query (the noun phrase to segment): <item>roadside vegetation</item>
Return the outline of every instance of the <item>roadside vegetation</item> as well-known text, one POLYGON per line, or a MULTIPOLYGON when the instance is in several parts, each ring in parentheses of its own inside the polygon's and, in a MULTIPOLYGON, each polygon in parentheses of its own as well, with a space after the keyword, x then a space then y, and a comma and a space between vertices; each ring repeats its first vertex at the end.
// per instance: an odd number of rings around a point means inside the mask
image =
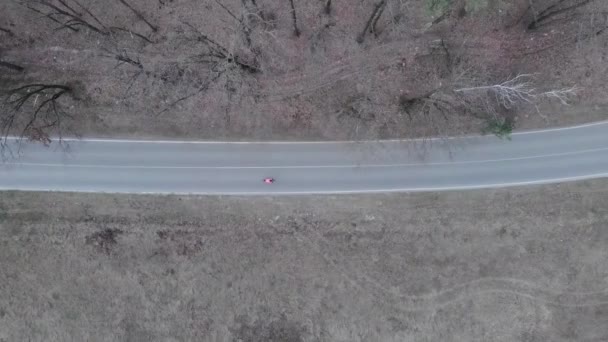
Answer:
POLYGON ((605 341, 608 337, 607 249, 608 183, 605 179, 534 187, 387 195, 264 197, 199 197, 58 193, 3 192, 0 201, 0 341, 232 341, 255 342, 476 341, 510 342, 515 341, 605 341))
POLYGON ((108 0, 9 0, 0 2, 0 131, 3 138, 13 134, 44 143, 54 136, 94 134, 106 136, 175 136, 204 139, 362 139, 453 135, 485 131, 507 137, 513 128, 599 119, 598 109, 606 104, 605 66, 608 2, 596 0, 391 0, 366 1, 332 0, 275 1, 261 0, 108 0))

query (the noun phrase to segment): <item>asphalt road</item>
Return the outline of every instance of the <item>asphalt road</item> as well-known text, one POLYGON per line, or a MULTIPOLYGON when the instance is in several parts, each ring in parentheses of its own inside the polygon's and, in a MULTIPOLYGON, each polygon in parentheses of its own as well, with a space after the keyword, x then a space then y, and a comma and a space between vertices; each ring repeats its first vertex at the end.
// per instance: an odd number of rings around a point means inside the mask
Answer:
POLYGON ((539 131, 515 133, 510 141, 491 136, 477 136, 447 139, 403 141, 347 142, 320 143, 309 142, 240 143, 108 140, 101 139, 67 140, 67 148, 54 143, 49 147, 23 142, 20 157, 0 163, 0 189, 128 193, 252 194, 362 193, 367 192, 420 191, 450 190, 548 183, 608 176, 608 121, 581 126, 539 131), (268 186, 261 181, 265 177, 273 177, 277 182, 268 186))

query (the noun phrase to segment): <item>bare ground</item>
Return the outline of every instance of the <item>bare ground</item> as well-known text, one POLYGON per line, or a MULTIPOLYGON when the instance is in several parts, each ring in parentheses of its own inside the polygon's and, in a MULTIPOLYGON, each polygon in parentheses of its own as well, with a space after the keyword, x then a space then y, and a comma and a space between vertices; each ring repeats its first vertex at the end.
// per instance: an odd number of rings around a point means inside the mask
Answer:
POLYGON ((5 192, 0 195, 0 341, 15 341, 337 341, 608 341, 608 250, 608 181, 599 180, 558 185, 476 191, 393 195, 255 198, 221 197, 133 196, 5 192))

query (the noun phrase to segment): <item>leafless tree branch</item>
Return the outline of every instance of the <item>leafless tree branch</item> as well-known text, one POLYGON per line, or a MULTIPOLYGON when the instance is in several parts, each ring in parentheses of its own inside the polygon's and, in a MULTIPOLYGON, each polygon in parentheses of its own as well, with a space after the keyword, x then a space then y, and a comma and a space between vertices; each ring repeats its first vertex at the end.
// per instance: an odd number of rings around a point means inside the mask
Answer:
POLYGON ((375 5, 374 9, 365 26, 363 30, 356 39, 359 44, 363 43, 368 31, 375 31, 374 27, 382 14, 386 6, 387 0, 382 0, 375 5))
POLYGON ((56 30, 69 29, 77 33, 80 27, 85 27, 93 31, 102 35, 109 35, 107 27, 95 16, 87 9, 76 0, 57 0, 57 4, 52 0, 25 0, 26 7, 33 11, 41 14, 60 25, 56 30), (76 7, 82 9, 85 13, 79 12, 76 7))
POLYGON ((474 93, 481 94, 489 92, 494 98, 497 104, 506 109, 511 109, 521 104, 534 104, 543 98, 555 99, 559 100, 562 104, 568 104, 568 100, 577 93, 578 87, 573 87, 554 90, 542 91, 538 91, 534 86, 534 75, 530 74, 521 74, 500 84, 493 85, 472 87, 455 89, 455 93, 470 94, 474 93))
POLYGON ((14 34, 11 30, 1 27, 0 28, 0 32, 3 32, 7 34, 12 37, 14 36, 14 34))
MULTIPOLYGON (((533 30, 545 25, 549 22, 549 20, 559 15, 570 12, 578 8, 585 6, 596 0, 555 0, 555 2, 547 7, 543 10, 537 13, 534 13, 534 18, 532 22, 528 25, 528 30, 533 30)), ((528 9, 533 10, 532 5, 528 9)))
POLYGON ((9 69, 19 72, 23 72, 24 70, 24 68, 16 64, 3 61, 0 61, 0 67, 8 68, 9 69))
POLYGON ((299 37, 301 33, 298 27, 297 22, 297 17, 295 5, 293 0, 289 0, 291 9, 291 15, 294 29, 294 33, 296 37, 299 37))
POLYGON ((121 3, 126 7, 130 9, 137 17, 145 23, 146 23, 149 28, 154 32, 158 32, 158 27, 157 27, 149 22, 142 13, 133 7, 125 0, 117 0, 121 3))
POLYGON ((48 130, 51 129, 58 133, 61 139, 63 128, 63 120, 72 117, 62 110, 58 102, 63 96, 72 92, 72 87, 61 84, 39 84, 35 83, 22 86, 10 90, 6 93, 4 104, 7 107, 0 117, 0 131, 2 137, 0 141, 0 151, 3 156, 8 146, 7 143, 11 134, 17 133, 19 140, 25 138, 46 144, 50 143, 50 135, 48 130))

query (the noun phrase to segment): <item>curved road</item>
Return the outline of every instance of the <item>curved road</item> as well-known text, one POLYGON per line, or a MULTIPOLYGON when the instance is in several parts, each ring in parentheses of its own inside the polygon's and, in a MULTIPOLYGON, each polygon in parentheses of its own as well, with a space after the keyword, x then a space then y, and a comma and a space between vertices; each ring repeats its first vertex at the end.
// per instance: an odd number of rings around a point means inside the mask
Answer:
POLYGON ((21 148, 22 156, 0 164, 0 189, 133 193, 244 194, 282 194, 347 193, 450 190, 546 183, 608 176, 608 121, 574 127, 515 133, 510 141, 490 136, 476 136, 439 140, 344 142, 291 142, 245 143, 111 140, 97 139, 67 140, 67 150, 54 143, 48 148, 36 144, 24 143, 21 148), (262 177, 275 177, 277 181, 274 185, 262 184, 262 177))

